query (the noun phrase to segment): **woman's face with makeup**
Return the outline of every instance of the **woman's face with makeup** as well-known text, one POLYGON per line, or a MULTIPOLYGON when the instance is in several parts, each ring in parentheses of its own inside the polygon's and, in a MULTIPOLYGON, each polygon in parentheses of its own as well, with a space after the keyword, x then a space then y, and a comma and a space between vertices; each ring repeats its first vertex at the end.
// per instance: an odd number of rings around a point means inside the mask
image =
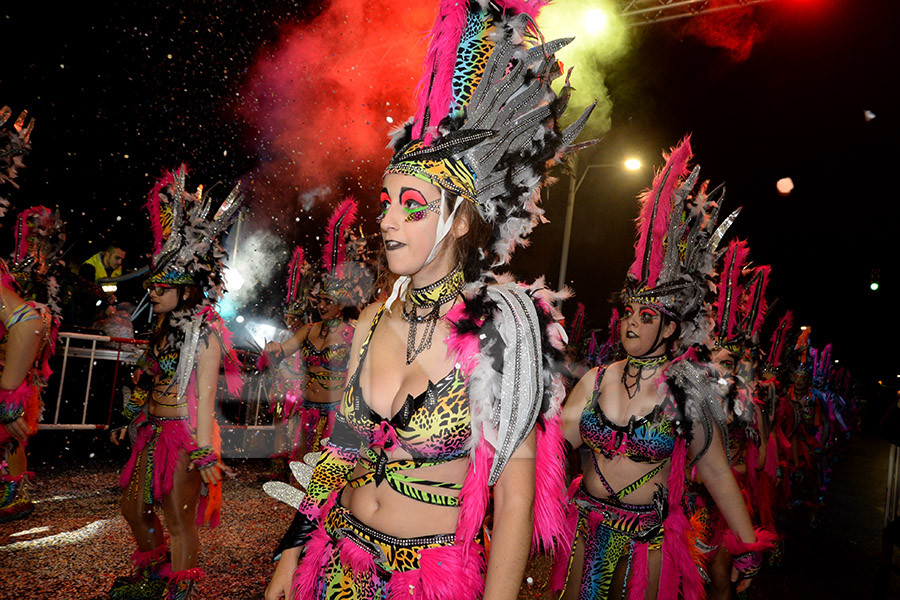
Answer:
POLYGON ((423 268, 435 242, 440 212, 441 192, 438 187, 412 176, 396 174, 390 174, 384 177, 384 186, 380 196, 381 213, 379 219, 388 265, 391 271, 398 275, 414 275, 423 268))
POLYGON ((629 356, 637 357, 665 354, 666 344, 662 343, 662 339, 673 334, 675 327, 673 323, 663 324, 662 316, 658 310, 650 306, 634 303, 630 303, 625 305, 621 319, 620 330, 620 337, 623 348, 629 356))

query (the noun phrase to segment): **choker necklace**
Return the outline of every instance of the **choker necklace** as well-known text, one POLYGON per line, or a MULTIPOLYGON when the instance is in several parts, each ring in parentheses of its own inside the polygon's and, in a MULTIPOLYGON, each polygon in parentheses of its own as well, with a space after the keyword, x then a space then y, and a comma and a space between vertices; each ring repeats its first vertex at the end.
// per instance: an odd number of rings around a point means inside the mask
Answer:
POLYGON ((640 390, 641 381, 647 381, 655 375, 657 368, 669 359, 664 353, 663 355, 651 357, 627 357, 621 380, 629 399, 633 399, 640 390), (633 375, 629 375, 629 367, 633 367, 638 371, 633 375), (644 377, 643 373, 644 368, 650 370, 649 374, 644 377), (634 377, 634 382, 629 384, 627 380, 630 377, 634 377))
POLYGON ((326 339, 331 332, 339 326, 342 320, 341 318, 334 318, 336 319, 323 320, 321 323, 319 335, 318 334, 319 339, 326 339))
POLYGON ((437 281, 425 287, 409 290, 406 296, 409 306, 404 302, 402 316, 409 323, 406 353, 406 365, 411 364, 419 354, 431 347, 432 339, 437 323, 440 319, 440 310, 443 305, 456 299, 464 283, 464 276, 461 265, 457 265, 449 274, 437 281), (421 342, 416 347, 416 335, 418 323, 425 323, 425 329, 421 342), (428 310, 426 314, 420 316, 417 312, 418 308, 428 310))

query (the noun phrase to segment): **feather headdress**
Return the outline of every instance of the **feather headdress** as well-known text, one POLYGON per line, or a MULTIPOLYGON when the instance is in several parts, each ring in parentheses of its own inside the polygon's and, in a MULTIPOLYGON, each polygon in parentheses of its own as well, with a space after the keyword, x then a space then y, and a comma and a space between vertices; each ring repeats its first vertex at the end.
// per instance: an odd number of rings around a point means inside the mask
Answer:
POLYGON ((802 328, 794 346, 794 352, 793 359, 795 371, 811 371, 813 367, 814 361, 811 356, 813 351, 809 343, 810 327, 802 328))
POLYGON ((624 302, 650 305, 682 325, 675 349, 679 354, 695 344, 703 343, 710 339, 713 319, 708 299, 719 243, 739 212, 735 211, 717 226, 720 203, 724 195, 724 186, 707 194, 705 184, 694 190, 699 176, 699 165, 689 172, 688 165, 692 154, 689 135, 668 154, 663 154, 667 164, 656 174, 652 187, 639 197, 640 211, 636 223, 635 259, 627 275, 621 297, 624 302))
POLYGON ((11 109, 7 106, 3 106, 0 110, 0 184, 7 183, 18 189, 15 180, 18 170, 24 166, 23 158, 31 149, 30 137, 34 126, 34 119, 27 120, 27 111, 23 110, 13 123, 11 129, 4 127, 12 113, 11 109))
POLYGON ((156 182, 150 192, 145 207, 148 211, 153 239, 153 252, 150 277, 145 281, 145 286, 157 283, 199 285, 208 300, 214 302, 224 291, 222 259, 227 256, 222 243, 226 233, 238 214, 243 198, 237 184, 210 217, 213 201, 200 185, 194 194, 186 192, 186 166, 182 165, 175 171, 166 172, 156 182))
POLYGON ((361 306, 369 299, 374 281, 372 270, 365 260, 359 260, 359 256, 351 256, 351 248, 348 242, 348 237, 357 215, 358 205, 356 198, 348 195, 336 208, 330 217, 327 225, 326 240, 323 247, 322 264, 324 269, 318 295, 330 298, 339 304, 361 306))
POLYGON ((716 316, 714 342, 716 348, 725 348, 738 356, 741 352, 741 347, 744 340, 743 331, 739 328, 738 315, 743 293, 741 278, 749 251, 746 243, 738 240, 733 240, 727 247, 718 284, 718 295, 716 303, 716 316))
POLYGON ((395 153, 385 173, 410 175, 431 183, 454 196, 475 203, 482 217, 493 229, 491 244, 483 250, 484 270, 507 263, 516 246, 522 245, 541 217, 539 188, 547 177, 547 169, 567 152, 589 118, 593 105, 563 132, 556 126, 564 111, 570 89, 569 85, 558 98, 549 85, 563 73, 554 53, 571 42, 572 38, 543 42, 534 20, 545 1, 501 0, 497 2, 442 0, 431 35, 414 118, 394 133, 391 145, 395 153))
POLYGON ((772 336, 770 350, 767 357, 764 370, 773 373, 780 371, 783 365, 781 361, 784 356, 784 352, 793 324, 793 315, 791 311, 787 311, 778 324, 772 336))
POLYGON ((743 296, 741 311, 742 316, 740 328, 747 343, 755 346, 759 346, 760 333, 767 314, 768 304, 765 297, 771 272, 771 266, 765 265, 756 268, 751 273, 749 282, 746 284, 743 296))
POLYGON ((26 297, 47 304, 58 316, 61 311, 58 298, 59 286, 53 270, 55 264, 59 264, 58 257, 65 242, 65 225, 57 211, 44 206, 35 206, 22 211, 17 217, 15 231, 15 243, 8 267, 20 290, 26 297))
POLYGON ((294 250, 292 257, 287 266, 287 289, 284 314, 302 315, 306 310, 310 293, 313 288, 310 275, 312 271, 305 259, 303 247, 297 246, 294 250))

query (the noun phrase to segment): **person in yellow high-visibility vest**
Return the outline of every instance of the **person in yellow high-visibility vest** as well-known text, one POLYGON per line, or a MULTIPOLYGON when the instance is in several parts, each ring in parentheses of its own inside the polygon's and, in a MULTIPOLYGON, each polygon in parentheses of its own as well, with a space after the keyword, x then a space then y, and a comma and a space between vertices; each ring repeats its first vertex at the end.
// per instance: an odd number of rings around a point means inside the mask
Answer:
MULTIPOLYGON (((122 273, 122 264, 126 254, 123 249, 111 243, 104 251, 98 252, 83 262, 79 270, 79 275, 88 280, 96 283, 99 279, 120 277, 122 273)), ((115 291, 115 285, 112 283, 112 289, 108 289, 106 285, 103 286, 105 292, 111 293, 115 291)))

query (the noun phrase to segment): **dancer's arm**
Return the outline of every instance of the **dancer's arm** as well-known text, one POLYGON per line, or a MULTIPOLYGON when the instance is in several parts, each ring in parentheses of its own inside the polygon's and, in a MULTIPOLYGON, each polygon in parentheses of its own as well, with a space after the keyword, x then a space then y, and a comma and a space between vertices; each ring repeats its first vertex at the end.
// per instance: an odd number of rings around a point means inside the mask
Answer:
POLYGON ((271 354, 273 359, 276 363, 285 358, 294 354, 300 348, 307 338, 311 329, 311 325, 304 325, 293 335, 289 339, 282 343, 273 341, 266 344, 265 348, 265 352, 271 354))
MULTIPOLYGON (((733 475, 724 451, 722 436, 718 428, 713 426, 713 438, 709 447, 697 463, 697 470, 701 480, 712 497, 730 529, 741 542, 750 546, 758 540, 753 526, 742 495, 733 475)), ((701 451, 704 434, 701 426, 697 425, 693 428, 693 439, 692 448, 701 451)), ((750 579, 746 579, 739 585, 739 592, 749 587, 750 579)), ((732 581, 736 581, 738 577, 737 570, 732 570, 732 581)))
MULTIPOLYGON (((218 387, 218 383, 222 352, 220 342, 217 335, 211 334, 207 336, 205 347, 201 351, 197 361, 196 373, 197 393, 198 397, 197 410, 196 439, 198 446, 202 448, 212 446, 213 437, 214 408, 218 387)), ((216 466, 198 469, 205 484, 212 485, 218 483, 222 478, 220 469, 216 466)))
POLYGON ((519 448, 514 452, 493 489, 494 506, 490 556, 488 564, 484 600, 514 599, 518 597, 531 547, 535 485, 536 434, 533 430, 519 448))

